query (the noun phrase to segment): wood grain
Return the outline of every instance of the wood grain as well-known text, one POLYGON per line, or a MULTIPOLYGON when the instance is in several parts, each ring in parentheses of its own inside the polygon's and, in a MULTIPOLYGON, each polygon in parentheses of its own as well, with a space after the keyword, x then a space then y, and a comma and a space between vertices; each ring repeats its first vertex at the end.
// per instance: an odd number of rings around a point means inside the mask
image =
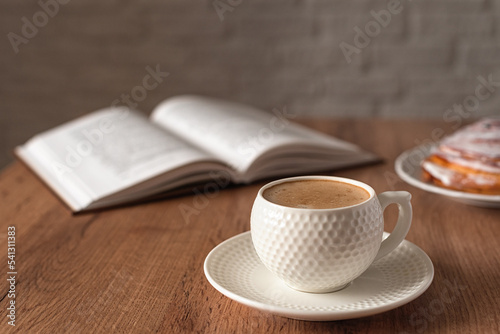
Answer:
MULTIPOLYGON (((365 318, 333 322, 315 322, 299 321, 276 316, 241 305, 221 295, 204 278, 203 261, 210 250, 224 240, 249 229, 249 215, 253 199, 262 182, 243 187, 234 187, 216 193, 206 201, 191 195, 105 211, 74 216, 37 178, 20 163, 14 163, 0 174, 0 269, 0 331, 29 333, 146 333, 150 332, 171 333, 210 332, 231 333, 318 332, 341 333, 491 333, 499 331, 500 273, 500 210, 479 208, 456 203, 446 198, 414 188, 393 177, 393 163, 398 154, 430 136, 432 130, 441 127, 449 132, 442 123, 372 120, 341 120, 335 121, 309 120, 305 124, 359 144, 385 158, 384 162, 377 165, 341 170, 331 174, 359 179, 372 185, 377 192, 396 189, 407 190, 413 193, 414 221, 407 239, 418 245, 430 256, 435 266, 435 278, 429 289, 413 302, 391 311, 365 318), (16 226, 16 327, 7 325, 8 290, 7 273, 7 226, 16 226), (197 208, 195 213, 186 220, 180 210, 181 205, 197 208)), ((394 209, 385 214, 390 221, 395 219, 394 209)), ((393 228, 393 222, 387 222, 386 229, 393 228)))

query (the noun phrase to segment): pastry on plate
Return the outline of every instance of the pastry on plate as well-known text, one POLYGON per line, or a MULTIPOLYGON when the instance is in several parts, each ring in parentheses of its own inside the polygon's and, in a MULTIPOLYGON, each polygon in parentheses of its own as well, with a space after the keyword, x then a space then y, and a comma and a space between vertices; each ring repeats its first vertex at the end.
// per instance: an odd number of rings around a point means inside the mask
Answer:
POLYGON ((463 192, 496 195, 500 195, 500 118, 485 118, 463 128, 442 140, 436 148, 432 150, 430 155, 422 162, 423 178, 426 182, 431 182, 439 186, 463 192))

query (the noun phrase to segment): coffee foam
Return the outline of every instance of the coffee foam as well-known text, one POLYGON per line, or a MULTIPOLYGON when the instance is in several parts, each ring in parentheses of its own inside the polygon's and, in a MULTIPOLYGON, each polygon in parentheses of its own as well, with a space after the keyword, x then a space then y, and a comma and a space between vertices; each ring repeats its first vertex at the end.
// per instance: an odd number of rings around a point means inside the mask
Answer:
POLYGON ((358 186, 344 182, 328 180, 300 180, 296 181, 284 182, 273 186, 267 189, 263 193, 263 197, 273 203, 289 207, 311 209, 324 209, 346 207, 361 203, 370 198, 369 192, 358 186))

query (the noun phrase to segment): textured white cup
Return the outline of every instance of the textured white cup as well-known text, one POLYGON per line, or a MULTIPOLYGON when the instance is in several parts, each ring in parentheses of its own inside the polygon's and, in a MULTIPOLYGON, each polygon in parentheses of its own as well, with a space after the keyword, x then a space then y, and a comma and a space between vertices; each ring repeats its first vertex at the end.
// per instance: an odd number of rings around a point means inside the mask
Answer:
POLYGON ((382 193, 377 196, 371 187, 361 182, 345 178, 322 176, 304 176, 283 179, 269 183, 260 189, 256 197, 251 213, 251 236, 256 251, 263 264, 273 273, 293 289, 307 292, 324 293, 342 289, 366 270, 372 262, 386 255, 396 248, 404 239, 410 227, 412 217, 411 194, 404 191, 391 191, 382 193), (263 197, 264 190, 277 184, 302 180, 325 180, 338 181, 358 186, 369 192, 370 196, 368 200, 352 206, 330 209, 315 209, 293 208, 272 203, 263 197), (384 226, 383 210, 391 203, 396 203, 400 211, 396 226, 390 236, 382 241, 384 226))

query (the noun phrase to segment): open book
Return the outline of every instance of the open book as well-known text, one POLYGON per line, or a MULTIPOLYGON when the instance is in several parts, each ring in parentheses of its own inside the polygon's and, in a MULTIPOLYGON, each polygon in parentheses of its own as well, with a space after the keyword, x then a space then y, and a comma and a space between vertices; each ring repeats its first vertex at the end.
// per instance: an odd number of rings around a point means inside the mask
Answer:
POLYGON ((217 175, 224 175, 233 183, 248 183, 258 179, 289 175, 309 173, 366 163, 377 159, 373 154, 363 151, 354 145, 325 135, 291 122, 287 117, 286 109, 266 112, 244 105, 197 96, 180 96, 166 100, 156 107, 149 118, 138 112, 125 107, 113 107, 97 111, 37 135, 15 150, 16 155, 35 171, 73 211, 89 210, 133 202, 183 187, 210 181, 217 175))

